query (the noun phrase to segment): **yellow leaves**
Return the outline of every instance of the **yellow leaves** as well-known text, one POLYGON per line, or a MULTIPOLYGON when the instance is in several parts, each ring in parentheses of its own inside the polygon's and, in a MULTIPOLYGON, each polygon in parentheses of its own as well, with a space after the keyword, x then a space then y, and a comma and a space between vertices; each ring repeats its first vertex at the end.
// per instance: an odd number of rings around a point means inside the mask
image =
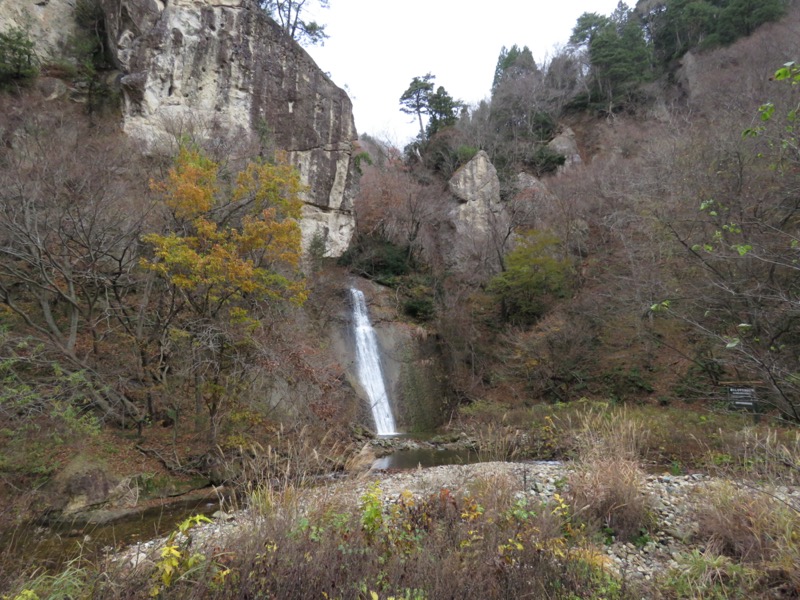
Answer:
POLYGON ((190 148, 184 145, 180 150, 173 167, 169 170, 167 178, 164 182, 157 182, 151 183, 151 188, 163 194, 167 205, 173 212, 178 219, 190 219, 208 211, 214 206, 214 198, 217 191, 217 179, 218 165, 196 148, 190 148))
MULTIPOLYGON (((153 271, 181 290, 189 300, 195 311, 206 316, 213 316, 223 307, 245 299, 257 300, 286 298, 298 304, 305 302, 307 292, 298 271, 302 255, 300 226, 296 220, 300 218, 302 203, 299 196, 304 190, 297 171, 286 163, 250 163, 236 178, 236 184, 226 195, 217 182, 218 165, 197 150, 183 147, 164 182, 152 184, 153 189, 160 191, 176 220, 175 231, 163 234, 152 233, 141 238, 153 248, 153 258, 141 261, 144 267, 153 271)), ((241 322, 244 318, 241 307, 232 317, 241 322)))
POLYGON ((570 512, 569 506, 563 497, 559 494, 555 493, 553 497, 556 506, 552 509, 551 514, 562 518, 569 518, 570 512))
POLYGON ((264 162, 258 163, 249 163, 243 172, 238 174, 232 198, 236 202, 247 202, 252 204, 256 210, 260 210, 264 207, 278 207, 282 218, 300 219, 302 204, 299 196, 307 191, 307 187, 302 184, 297 170, 289 165, 284 154, 278 152, 276 164, 264 162))
POLYGON ((462 511, 460 517, 467 522, 473 522, 480 518, 484 514, 484 509, 472 496, 466 496, 464 500, 462 511))

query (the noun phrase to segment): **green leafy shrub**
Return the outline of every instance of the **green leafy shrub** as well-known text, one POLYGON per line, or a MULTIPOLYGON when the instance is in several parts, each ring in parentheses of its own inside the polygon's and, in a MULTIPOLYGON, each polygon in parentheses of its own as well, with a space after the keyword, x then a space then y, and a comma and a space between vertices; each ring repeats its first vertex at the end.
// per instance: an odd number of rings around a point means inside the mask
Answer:
POLYGON ((560 240, 550 233, 532 230, 524 235, 516 247, 506 256, 506 270, 492 280, 488 289, 502 305, 503 316, 507 320, 524 324, 535 322, 546 312, 553 299, 563 297, 569 292, 572 266, 569 260, 557 256, 560 240))
POLYGON ((551 149, 547 146, 538 146, 531 156, 524 161, 525 165, 532 169, 537 177, 554 172, 561 166, 565 164, 566 160, 565 156, 551 149))

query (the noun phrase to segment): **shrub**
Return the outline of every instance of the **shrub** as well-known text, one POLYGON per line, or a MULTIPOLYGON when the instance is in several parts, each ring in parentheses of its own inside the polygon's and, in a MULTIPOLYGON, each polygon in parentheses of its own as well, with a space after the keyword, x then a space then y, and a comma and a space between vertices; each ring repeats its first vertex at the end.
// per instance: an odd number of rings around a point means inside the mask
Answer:
POLYGON ((565 164, 566 160, 565 156, 552 150, 546 146, 539 146, 534 152, 525 162, 526 166, 532 168, 535 175, 540 177, 548 173, 554 172, 561 166, 565 164))
MULTIPOLYGON (((599 597, 618 599, 625 597, 618 580, 603 570, 603 566, 565 533, 568 524, 561 514, 562 507, 543 506, 517 494, 512 483, 502 478, 473 482, 474 493, 456 494, 446 489, 419 498, 406 491, 388 501, 376 483, 364 489, 357 508, 344 508, 337 497, 309 504, 272 503, 246 527, 226 542, 233 551, 225 555, 209 545, 206 559, 193 558, 198 568, 181 561, 195 555, 195 548, 168 543, 178 554, 168 550, 151 577, 162 576, 158 589, 170 588, 161 595, 172 598, 431 598, 479 599, 537 597, 599 597), (162 581, 166 566, 174 565, 168 585, 162 581)), ((143 597, 147 589, 124 577, 103 587, 94 597, 143 597)))
POLYGON ((560 240, 551 233, 532 230, 524 235, 517 246, 506 256, 506 270, 490 281, 488 290, 502 303, 504 319, 524 323, 532 323, 542 316, 555 298, 565 297, 570 286, 571 262, 558 256, 560 240))
POLYGON ((348 267, 352 270, 382 283, 388 284, 392 283, 392 278, 408 274, 412 269, 413 264, 407 249, 396 245, 383 238, 371 236, 361 236, 354 245, 345 252, 340 259, 340 264, 348 267))

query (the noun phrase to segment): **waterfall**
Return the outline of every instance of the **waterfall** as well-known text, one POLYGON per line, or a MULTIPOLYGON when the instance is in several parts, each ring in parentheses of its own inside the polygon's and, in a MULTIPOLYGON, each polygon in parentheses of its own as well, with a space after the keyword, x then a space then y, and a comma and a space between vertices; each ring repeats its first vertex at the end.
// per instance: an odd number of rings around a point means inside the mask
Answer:
POLYGON ((359 289, 350 288, 353 305, 353 316, 356 345, 356 360, 358 376, 361 384, 366 392, 370 403, 378 435, 391 435, 397 433, 395 423, 389 403, 380 363, 380 358, 376 335, 370 322, 364 295, 359 289))

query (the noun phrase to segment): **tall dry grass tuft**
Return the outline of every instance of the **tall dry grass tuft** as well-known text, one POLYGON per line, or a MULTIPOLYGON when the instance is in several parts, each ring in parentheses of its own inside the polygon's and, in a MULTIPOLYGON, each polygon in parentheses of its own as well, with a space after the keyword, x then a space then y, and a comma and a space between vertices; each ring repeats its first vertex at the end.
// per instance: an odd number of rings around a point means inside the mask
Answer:
POLYGON ((800 506, 774 493, 721 481, 705 491, 702 501, 697 503, 698 508, 696 518, 699 525, 699 535, 710 551, 758 566, 772 582, 770 587, 783 587, 796 595, 800 594, 800 506))
POLYGON ((628 459, 635 461, 639 460, 649 440, 649 427, 641 415, 634 415, 633 411, 627 407, 615 408, 606 406, 590 405, 588 409, 577 415, 578 422, 577 433, 577 447, 580 457, 597 453, 602 453, 608 456, 628 459))
POLYGON ((604 412, 592 407, 582 417, 582 426, 578 434, 578 457, 575 468, 568 478, 568 497, 574 517, 590 527, 623 541, 628 541, 640 535, 653 525, 651 502, 644 485, 645 474, 640 465, 638 458, 647 436, 647 430, 643 421, 632 417, 626 409, 604 412))
POLYGON ((721 474, 743 476, 760 480, 778 482, 782 485, 800 485, 800 432, 787 433, 771 428, 747 427, 738 431, 732 432, 718 431, 718 437, 721 441, 719 450, 715 452, 708 451, 707 463, 721 474))
POLYGON ((480 429, 475 436, 478 448, 478 456, 481 462, 500 461, 512 461, 525 456, 525 438, 522 432, 516 427, 490 425, 480 429))
POLYGON ((574 517, 592 528, 614 536, 618 540, 629 541, 641 535, 653 526, 653 520, 650 500, 644 489, 644 473, 636 461, 624 458, 597 455, 584 458, 568 478, 569 491, 567 496, 570 502, 574 517))
POLYGON ((225 470, 232 475, 233 484, 241 489, 250 490, 257 486, 269 486, 276 488, 291 486, 301 487, 318 481, 343 470, 346 459, 353 451, 352 443, 338 439, 329 432, 319 437, 306 426, 298 431, 287 433, 282 430, 278 431, 271 443, 265 447, 256 443, 247 448, 240 448, 236 456, 229 460, 225 470))

